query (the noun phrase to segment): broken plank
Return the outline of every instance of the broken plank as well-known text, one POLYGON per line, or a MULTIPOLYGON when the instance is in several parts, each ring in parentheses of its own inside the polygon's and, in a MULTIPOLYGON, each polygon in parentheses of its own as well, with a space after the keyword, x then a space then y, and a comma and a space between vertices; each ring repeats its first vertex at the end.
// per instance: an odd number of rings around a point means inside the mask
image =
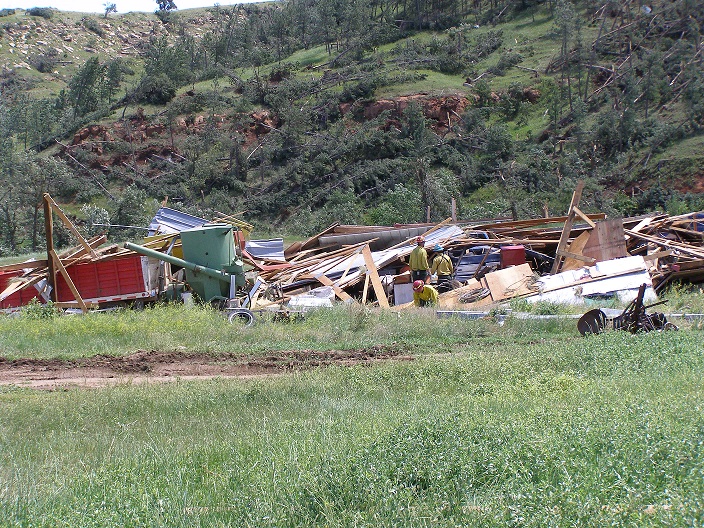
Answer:
POLYGON ((375 264, 373 259, 369 245, 367 245, 363 248, 362 252, 367 270, 367 274, 370 276, 373 288, 380 306, 383 308, 389 308, 389 304, 375 264))
POLYGON ((322 283, 323 285, 331 287, 335 293, 341 300, 346 301, 354 301, 354 299, 348 294, 333 282, 333 281, 323 274, 315 277, 318 281, 322 283))
POLYGON ((88 309, 76 287, 57 254, 53 248, 50 252, 53 262, 56 267, 60 272, 64 278, 75 299, 84 313, 87 313, 88 309))
POLYGON ((50 208, 62 221, 67 229, 69 229, 79 242, 86 250, 86 252, 90 253, 94 258, 97 257, 94 250, 80 233, 75 226, 64 213, 49 194, 45 194, 44 196, 50 208))
POLYGON ((0 271, 12 271, 29 269, 30 270, 35 270, 41 268, 46 268, 48 260, 34 260, 36 261, 31 261, 13 264, 9 264, 0 266, 0 271))

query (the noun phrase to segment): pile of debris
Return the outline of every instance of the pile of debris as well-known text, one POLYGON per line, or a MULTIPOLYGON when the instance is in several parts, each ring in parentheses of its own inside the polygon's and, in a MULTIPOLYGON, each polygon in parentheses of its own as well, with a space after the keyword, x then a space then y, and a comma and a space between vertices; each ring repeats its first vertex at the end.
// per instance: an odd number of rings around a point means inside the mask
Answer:
POLYGON ((163 298, 188 300, 193 293, 202 300, 250 310, 303 310, 319 306, 330 306, 336 301, 377 305, 383 308, 403 309, 414 304, 408 258, 420 235, 429 251, 440 245, 447 251, 455 267, 451 290, 440 294, 438 308, 470 310, 519 298, 532 302, 582 303, 589 299, 618 298, 627 304, 640 296, 640 303, 656 299, 656 293, 674 280, 704 281, 704 212, 675 216, 659 214, 614 220, 602 214, 585 214, 578 208, 583 185, 579 183, 566 216, 524 220, 465 223, 448 219, 438 224, 379 226, 333 225, 309 239, 285 247, 282 239, 253 240, 250 236, 253 227, 235 216, 222 214, 210 221, 166 208, 160 209, 149 227, 149 235, 142 244, 106 245, 105 236, 85 240, 49 195, 44 195, 47 232, 47 259, 0 267, 0 309, 14 309, 35 299, 84 310, 129 302, 148 302, 163 298), (79 246, 58 254, 53 248, 52 221, 55 213, 79 241, 79 246))

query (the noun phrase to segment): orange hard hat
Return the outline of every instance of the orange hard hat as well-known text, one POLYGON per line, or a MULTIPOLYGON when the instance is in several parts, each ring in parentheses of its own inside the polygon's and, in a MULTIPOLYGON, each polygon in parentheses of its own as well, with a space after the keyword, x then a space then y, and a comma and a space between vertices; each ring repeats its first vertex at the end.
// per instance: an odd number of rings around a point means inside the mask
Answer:
POLYGON ((421 280, 415 280, 413 284, 413 289, 414 291, 419 292, 423 290, 425 283, 421 280))

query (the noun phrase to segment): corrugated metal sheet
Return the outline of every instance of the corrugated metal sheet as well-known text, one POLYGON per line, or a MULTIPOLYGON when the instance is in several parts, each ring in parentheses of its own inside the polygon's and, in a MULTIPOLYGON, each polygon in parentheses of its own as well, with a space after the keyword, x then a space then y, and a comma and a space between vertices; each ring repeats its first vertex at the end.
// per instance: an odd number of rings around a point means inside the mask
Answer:
POLYGON ((328 235, 320 236, 319 241, 320 247, 335 247, 339 246, 352 245, 376 239, 375 241, 370 243, 370 249, 375 250, 379 250, 402 242, 409 239, 425 233, 429 228, 426 226, 418 226, 420 227, 392 229, 381 231, 371 231, 363 233, 357 233, 328 235))
POLYGON ((149 226, 149 235, 178 233, 184 230, 198 227, 208 222, 207 220, 189 214, 174 210, 170 208, 162 207, 156 213, 149 226))
POLYGON ((285 262, 284 251, 284 243, 282 238, 274 238, 276 239, 252 240, 248 241, 245 246, 245 250, 252 256, 259 259, 285 262))

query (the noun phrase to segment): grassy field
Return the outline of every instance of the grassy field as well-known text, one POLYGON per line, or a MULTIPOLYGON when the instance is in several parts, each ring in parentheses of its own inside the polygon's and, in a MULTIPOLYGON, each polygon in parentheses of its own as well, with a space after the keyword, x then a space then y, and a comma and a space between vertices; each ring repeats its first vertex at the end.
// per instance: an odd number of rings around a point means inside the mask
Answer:
POLYGON ((383 363, 373 367, 332 367, 252 380, 217 380, 46 392, 0 387, 0 526, 685 526, 704 524, 704 387, 700 379, 704 361, 701 329, 634 335, 616 331, 585 339, 577 334, 574 321, 523 321, 509 318, 502 327, 492 321, 435 320, 433 313, 376 314, 365 310, 343 309, 318 314, 297 325, 264 324, 249 330, 225 325, 214 311, 160 307, 154 310, 82 317, 0 319, 0 356, 79 357, 112 349, 115 355, 149 347, 218 352, 345 348, 392 342, 407 349, 415 361, 383 363))

